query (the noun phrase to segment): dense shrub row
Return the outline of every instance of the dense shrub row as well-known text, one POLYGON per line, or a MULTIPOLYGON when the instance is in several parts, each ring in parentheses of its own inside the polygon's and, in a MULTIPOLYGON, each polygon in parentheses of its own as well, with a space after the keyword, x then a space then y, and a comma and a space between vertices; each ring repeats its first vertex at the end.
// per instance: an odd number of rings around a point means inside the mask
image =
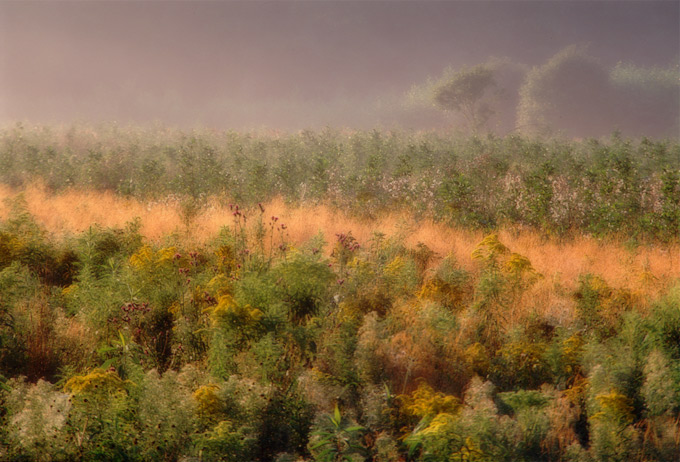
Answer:
POLYGON ((285 224, 261 210, 233 209, 234 221, 208 244, 189 248, 188 240, 172 235, 159 244, 140 237, 135 222, 123 229, 91 228, 87 233, 59 239, 43 231, 17 202, 11 217, 0 224, 0 460, 208 460, 537 461, 670 461, 680 452, 680 287, 673 288, 643 311, 640 296, 624 288, 611 287, 598 275, 582 275, 574 291, 556 294, 574 305, 572 319, 551 319, 543 303, 526 295, 542 278, 529 261, 491 233, 469 256, 478 263, 475 271, 466 271, 451 257, 435 260, 426 246, 406 247, 398 238, 376 234, 367 242, 359 242, 349 233, 325 239, 321 235, 296 248, 286 241, 285 224))
POLYGON ((158 200, 172 194, 182 199, 189 215, 210 196, 227 196, 232 201, 251 205, 278 195, 290 202, 326 202, 351 213, 368 216, 401 209, 454 224, 491 229, 501 225, 531 226, 551 234, 563 235, 574 232, 601 235, 616 233, 639 239, 675 239, 680 233, 680 145, 675 141, 626 140, 616 135, 605 141, 590 139, 579 141, 540 140, 516 136, 463 138, 432 133, 307 131, 285 135, 203 131, 183 132, 160 129, 123 129, 112 125, 93 129, 74 126, 64 130, 17 125, 3 130, 0 135, 0 182, 16 187, 37 181, 56 191, 75 186, 158 200))

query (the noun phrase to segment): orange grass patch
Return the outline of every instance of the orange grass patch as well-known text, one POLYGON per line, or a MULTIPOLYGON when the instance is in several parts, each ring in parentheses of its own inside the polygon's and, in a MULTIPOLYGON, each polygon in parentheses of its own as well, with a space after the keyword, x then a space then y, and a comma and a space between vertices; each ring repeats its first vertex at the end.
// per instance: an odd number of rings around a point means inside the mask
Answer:
MULTIPOLYGON (((600 240, 585 236, 563 241, 547 239, 533 230, 502 230, 499 234, 500 240, 513 251, 525 255, 545 278, 528 294, 541 300, 541 304, 551 304, 556 285, 572 290, 580 274, 590 273, 601 275, 612 287, 624 287, 651 295, 680 277, 680 248, 677 244, 629 247, 615 240, 600 240)), ((29 211, 48 231, 58 234, 83 232, 95 224, 107 227, 119 227, 137 217, 141 220, 143 235, 151 240, 157 240, 170 233, 179 233, 198 244, 214 236, 221 227, 233 225, 233 218, 228 205, 215 200, 192 220, 188 226, 182 218, 180 202, 170 199, 160 202, 142 202, 108 193, 73 190, 52 194, 39 186, 30 186, 21 191, 26 201, 29 211)), ((474 271, 479 267, 469 256, 484 236, 482 232, 456 228, 426 220, 416 221, 404 214, 394 214, 370 221, 357 219, 322 205, 290 208, 280 199, 264 204, 265 211, 263 216, 265 224, 273 214, 288 226, 288 239, 295 244, 304 242, 321 231, 328 241, 334 241, 336 233, 352 231, 353 236, 364 245, 374 232, 379 231, 391 236, 397 234, 403 237, 408 246, 422 242, 442 257, 452 253, 464 268, 474 271)), ((0 186, 0 218, 6 219, 10 210, 3 200, 15 197, 20 193, 5 186, 0 186)), ((257 208, 250 212, 250 223, 262 213, 257 208)))

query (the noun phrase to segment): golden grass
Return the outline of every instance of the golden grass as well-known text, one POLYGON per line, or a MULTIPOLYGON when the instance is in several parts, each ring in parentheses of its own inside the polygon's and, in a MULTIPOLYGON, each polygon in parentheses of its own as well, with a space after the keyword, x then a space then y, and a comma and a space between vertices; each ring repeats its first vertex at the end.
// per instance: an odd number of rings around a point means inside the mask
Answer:
MULTIPOLYGON (((680 277, 680 248, 677 244, 671 245, 639 246, 631 249, 616 240, 603 241, 584 236, 563 242, 548 239, 531 230, 501 230, 499 237, 510 249, 529 258, 535 268, 544 275, 544 279, 527 294, 529 306, 534 303, 555 311, 555 316, 562 317, 569 310, 556 288, 573 289, 580 274, 591 273, 599 275, 614 287, 624 287, 646 296, 652 296, 680 277)), ((180 232, 198 244, 215 235, 223 225, 232 225, 233 219, 228 205, 215 202, 194 219, 188 229, 183 221, 179 202, 171 200, 145 203, 107 193, 72 190, 52 195, 39 186, 30 186, 21 191, 27 203, 30 213, 49 231, 57 234, 82 232, 95 223, 105 227, 119 227, 136 217, 141 218, 141 231, 148 239, 157 240, 172 232, 180 232)), ((358 220, 322 205, 293 208, 286 206, 282 200, 275 200, 265 204, 265 221, 275 214, 288 228, 288 238, 294 244, 304 242, 321 231, 328 241, 332 241, 337 233, 350 231, 364 245, 374 231, 379 231, 391 235, 399 233, 410 246, 423 242, 441 257, 452 253, 464 268, 474 271, 479 267, 469 256, 483 236, 481 232, 454 228, 426 220, 417 222, 405 215, 393 214, 371 221, 358 220)), ((4 199, 15 197, 19 192, 0 185, 0 218, 6 218, 9 211, 4 199)), ((256 217, 260 212, 256 210, 251 213, 256 217)))

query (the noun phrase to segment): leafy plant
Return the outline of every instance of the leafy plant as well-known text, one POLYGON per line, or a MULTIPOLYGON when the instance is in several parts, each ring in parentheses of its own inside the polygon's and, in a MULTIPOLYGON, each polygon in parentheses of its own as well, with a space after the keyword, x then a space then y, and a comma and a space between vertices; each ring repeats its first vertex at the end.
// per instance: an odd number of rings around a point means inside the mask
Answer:
POLYGON ((336 403, 333 415, 326 415, 321 424, 312 430, 312 436, 309 447, 316 461, 330 462, 343 461, 347 461, 351 462, 357 460, 354 456, 358 456, 360 460, 364 460, 367 453, 365 446, 361 443, 360 439, 364 428, 357 425, 353 425, 346 419, 344 419, 336 403))

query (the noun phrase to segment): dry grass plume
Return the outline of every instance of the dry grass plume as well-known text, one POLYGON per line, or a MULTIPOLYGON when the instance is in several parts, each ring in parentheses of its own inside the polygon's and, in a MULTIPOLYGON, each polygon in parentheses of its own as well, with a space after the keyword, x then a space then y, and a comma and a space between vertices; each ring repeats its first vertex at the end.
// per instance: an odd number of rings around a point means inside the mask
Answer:
MULTIPOLYGON (((512 250, 529 258, 535 268, 544 275, 544 279, 531 290, 527 303, 555 311, 554 316, 564 317, 570 309, 564 305, 564 297, 556 293, 556 288, 573 289, 579 276, 586 273, 598 274, 613 287, 624 287, 646 296, 653 296, 680 277, 680 248, 677 244, 631 247, 615 240, 599 240, 593 237, 583 236, 564 241, 549 239, 532 230, 504 229, 499 234, 500 240, 512 250)), ((5 219, 10 211, 5 201, 22 193, 29 211, 43 227, 55 234, 78 233, 95 224, 107 227, 119 227, 138 216, 141 220, 141 232, 147 239, 156 240, 171 232, 180 232, 198 244, 215 235, 221 227, 233 224, 229 205, 215 201, 199 213, 188 225, 182 217, 180 202, 170 199, 160 202, 143 202, 109 193, 73 190, 52 194, 39 186, 33 186, 17 191, 5 186, 0 186, 0 218, 5 219)), ((370 221, 359 220, 322 205, 289 208, 281 199, 264 204, 266 219, 275 214, 288 227, 290 242, 297 243, 304 242, 321 231, 328 241, 333 239, 336 233, 351 231, 360 243, 366 242, 374 231, 379 231, 391 235, 399 233, 410 246, 423 242, 441 257, 453 253, 462 267, 474 272, 478 265, 469 257, 477 243, 484 237, 482 232, 455 228, 426 220, 417 222, 405 215, 394 214, 370 221)))

